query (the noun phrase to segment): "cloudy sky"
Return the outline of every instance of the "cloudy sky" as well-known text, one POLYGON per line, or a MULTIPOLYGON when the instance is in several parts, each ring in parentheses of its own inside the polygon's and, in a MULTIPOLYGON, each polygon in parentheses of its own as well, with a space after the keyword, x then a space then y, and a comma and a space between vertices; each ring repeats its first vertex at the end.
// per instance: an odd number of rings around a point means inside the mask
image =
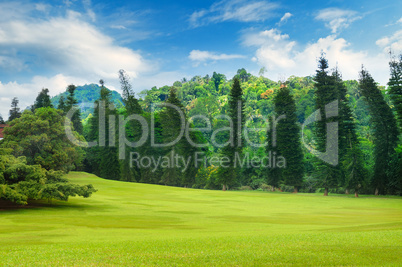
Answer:
POLYGON ((7 119, 12 97, 19 97, 21 109, 32 103, 42 87, 49 88, 51 96, 63 92, 68 84, 82 85, 86 83, 95 83, 104 78, 108 87, 119 91, 117 75, 118 69, 125 69, 130 75, 136 92, 155 86, 170 84, 185 77, 190 78, 195 75, 211 75, 214 70, 231 78, 242 66, 255 75, 264 66, 267 71, 264 75, 273 80, 293 75, 302 76, 315 74, 316 60, 321 51, 325 51, 331 67, 338 65, 345 79, 357 79, 362 63, 380 84, 385 85, 388 79, 388 53, 391 48, 396 54, 402 53, 402 4, 398 1, 385 1, 381 3, 377 0, 353 1, 266 1, 262 0, 186 1, 96 1, 86 0, 18 1, 0 1, 0 113, 7 119))

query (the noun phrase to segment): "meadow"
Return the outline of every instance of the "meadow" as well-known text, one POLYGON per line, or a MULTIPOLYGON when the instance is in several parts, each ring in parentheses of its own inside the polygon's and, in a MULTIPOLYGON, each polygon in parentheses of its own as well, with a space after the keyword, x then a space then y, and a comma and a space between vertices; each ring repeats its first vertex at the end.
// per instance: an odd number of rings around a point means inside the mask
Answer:
POLYGON ((402 265, 402 197, 388 197, 333 195, 324 198, 321 194, 299 194, 246 191, 222 191, 200 190, 106 180, 87 173, 73 172, 67 176, 72 182, 80 184, 93 184, 98 191, 90 199, 72 198, 67 202, 54 201, 50 204, 45 201, 31 204, 27 207, 21 208, 14 206, 0 207, 0 265, 61 266, 160 265, 178 266, 221 265, 241 266, 260 265, 290 265, 301 266, 334 265, 394 266, 402 265))

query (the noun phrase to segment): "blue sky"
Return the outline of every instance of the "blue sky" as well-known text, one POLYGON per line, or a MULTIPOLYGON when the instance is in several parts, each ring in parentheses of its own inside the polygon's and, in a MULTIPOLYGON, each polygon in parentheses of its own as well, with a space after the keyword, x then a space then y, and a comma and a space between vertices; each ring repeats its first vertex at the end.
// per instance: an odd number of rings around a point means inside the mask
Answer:
POLYGON ((402 52, 402 4, 398 1, 388 1, 381 3, 377 1, 256 1, 235 0, 213 1, 112 1, 66 0, 62 1, 0 1, 0 114, 7 118, 11 99, 18 96, 22 109, 32 103, 42 87, 49 88, 51 96, 63 91, 68 84, 96 83, 102 78, 111 89, 119 90, 117 75, 118 69, 125 69, 130 75, 136 92, 156 86, 162 86, 184 78, 190 78, 196 75, 211 75, 214 70, 230 78, 242 67, 256 75, 262 67, 266 68, 265 76, 273 80, 293 75, 302 76, 315 74, 316 59, 324 50, 332 68, 338 65, 345 79, 357 79, 362 63, 380 84, 385 85, 388 79, 389 48, 398 54, 402 52))

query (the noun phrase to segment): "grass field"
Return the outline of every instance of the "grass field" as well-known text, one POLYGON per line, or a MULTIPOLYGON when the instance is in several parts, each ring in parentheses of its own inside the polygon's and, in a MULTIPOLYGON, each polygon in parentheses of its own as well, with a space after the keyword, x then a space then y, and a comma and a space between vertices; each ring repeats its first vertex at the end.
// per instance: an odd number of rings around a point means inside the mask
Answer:
POLYGON ((104 180, 89 174, 74 172, 67 176, 72 182, 83 184, 92 183, 99 191, 90 198, 71 198, 69 202, 37 203, 26 208, 0 208, 0 265, 92 266, 115 265, 184 265, 188 266, 209 265, 336 265, 393 266, 402 265, 402 198, 361 197, 357 198, 337 195, 326 197, 315 194, 300 194, 198 190, 104 180))

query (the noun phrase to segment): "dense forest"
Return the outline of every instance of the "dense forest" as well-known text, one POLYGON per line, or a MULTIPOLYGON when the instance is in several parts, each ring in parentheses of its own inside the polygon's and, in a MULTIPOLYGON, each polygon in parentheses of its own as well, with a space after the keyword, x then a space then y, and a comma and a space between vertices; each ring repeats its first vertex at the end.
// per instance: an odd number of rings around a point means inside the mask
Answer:
MULTIPOLYGON (((5 149, 13 148, 10 154, 15 158, 25 156, 23 164, 34 164, 49 171, 85 170, 107 179, 204 189, 276 190, 294 192, 350 193, 359 194, 402 194, 402 57, 390 61, 390 79, 387 87, 379 86, 364 67, 359 74, 359 80, 342 81, 341 69, 331 69, 323 54, 318 61, 318 67, 314 76, 300 77, 291 76, 285 80, 276 82, 265 77, 263 68, 258 76, 251 75, 244 69, 239 69, 234 77, 230 78, 218 73, 186 79, 159 88, 155 87, 135 94, 129 77, 123 69, 119 71, 122 95, 108 89, 102 79, 98 85, 92 84, 81 87, 69 86, 66 92, 51 99, 46 88, 41 91, 32 107, 21 114, 18 107, 18 100, 14 99, 10 112, 9 127, 5 131, 6 136, 0 145, 5 149), (44 144, 43 135, 39 132, 27 142, 20 131, 28 121, 46 117, 68 116, 71 121, 70 129, 76 140, 80 140, 84 147, 74 146, 67 140, 69 150, 63 149, 59 139, 54 150, 45 155, 29 146, 29 142, 44 144), (94 108, 86 108, 74 113, 68 112, 85 102, 94 102, 94 108), (66 151, 72 155, 60 155, 61 151, 66 151)), ((95 190, 89 185, 89 191, 79 192, 85 197, 95 190)))

